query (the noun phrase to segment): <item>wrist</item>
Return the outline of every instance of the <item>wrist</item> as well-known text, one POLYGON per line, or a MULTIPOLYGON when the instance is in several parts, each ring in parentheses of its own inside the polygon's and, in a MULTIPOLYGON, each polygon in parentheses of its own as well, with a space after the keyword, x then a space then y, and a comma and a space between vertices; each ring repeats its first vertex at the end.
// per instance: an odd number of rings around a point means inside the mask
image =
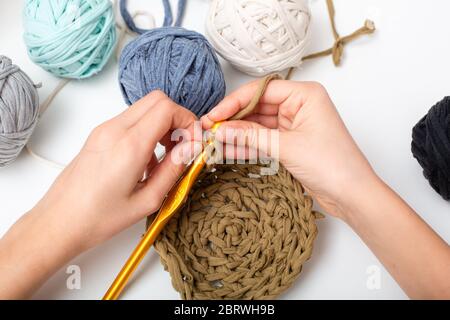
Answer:
POLYGON ((47 212, 42 211, 37 206, 20 218, 4 236, 0 242, 0 267, 3 276, 0 291, 0 297, 5 298, 26 298, 36 290, 54 273, 66 263, 80 253, 80 247, 77 246, 70 234, 59 228, 60 222, 47 212))
POLYGON ((370 215, 372 219, 378 212, 377 208, 383 203, 391 191, 381 179, 373 171, 371 173, 363 177, 351 186, 346 188, 349 192, 346 198, 342 203, 341 210, 341 219, 349 225, 353 227, 358 224, 361 219, 365 219, 366 215, 370 215))
POLYGON ((329 214, 330 213, 348 224, 365 209, 363 207, 372 201, 374 192, 381 189, 383 184, 382 180, 377 175, 369 165, 364 167, 353 170, 344 170, 337 176, 332 184, 335 186, 334 191, 328 195, 329 201, 327 201, 331 206, 329 214), (352 174, 343 174, 349 172, 352 174))
POLYGON ((28 228, 29 239, 39 239, 43 245, 48 245, 52 250, 52 256, 58 257, 58 260, 69 260, 82 253, 85 249, 77 228, 73 228, 73 224, 65 213, 64 211, 52 209, 54 208, 43 207, 38 204, 37 206, 28 212, 24 218, 24 224, 23 229, 28 228))

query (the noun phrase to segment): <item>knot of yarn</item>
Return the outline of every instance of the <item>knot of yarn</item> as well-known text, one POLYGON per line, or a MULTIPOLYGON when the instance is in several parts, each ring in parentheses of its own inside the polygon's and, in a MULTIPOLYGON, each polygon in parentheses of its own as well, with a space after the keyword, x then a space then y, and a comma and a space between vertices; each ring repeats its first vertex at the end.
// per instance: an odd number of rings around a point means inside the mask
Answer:
POLYGON ((412 153, 423 169, 423 174, 433 188, 446 200, 450 200, 450 97, 446 97, 431 108, 429 112, 419 121, 413 129, 412 138, 412 153))
POLYGON ((336 67, 341 64, 344 48, 346 44, 363 35, 371 34, 375 32, 376 28, 374 22, 370 20, 366 20, 364 26, 349 35, 342 37, 337 33, 335 25, 334 16, 329 16, 333 18, 331 18, 331 22, 335 39, 333 47, 327 50, 312 54, 304 57, 303 60, 307 60, 325 56, 332 55, 333 61, 336 67))
POLYGON ((341 63, 342 57, 345 45, 350 42, 364 35, 373 34, 376 30, 374 22, 370 20, 366 20, 363 27, 346 36, 342 37, 338 33, 335 20, 335 16, 336 14, 334 4, 332 0, 327 0, 327 8, 333 34, 335 41, 334 45, 330 49, 311 54, 303 58, 303 60, 308 60, 327 56, 332 54, 333 62, 338 67, 341 63))
POLYGON ((125 47, 120 58, 119 75, 120 86, 126 103, 130 105, 152 91, 158 89, 163 91, 175 102, 194 112, 198 117, 206 113, 222 100, 225 94, 225 80, 217 56, 205 37, 198 33, 179 27, 163 27, 148 31, 132 41, 125 47))
POLYGON ((311 257, 314 240, 317 234, 315 219, 322 216, 312 210, 313 200, 305 194, 302 186, 283 166, 275 176, 258 176, 261 167, 257 165, 219 165, 214 172, 203 171, 195 185, 183 210, 169 222, 156 242, 155 247, 166 270, 170 272, 172 283, 183 299, 274 299, 291 286, 302 270, 302 265, 311 257))
POLYGON ((15 160, 28 141, 33 131, 37 121, 39 112, 39 97, 35 86, 29 77, 15 65, 13 65, 11 60, 4 56, 0 56, 0 167, 6 166, 15 160))
POLYGON ((24 23, 25 31, 24 38, 30 58, 41 67, 55 75, 60 77, 80 79, 89 77, 100 72, 107 62, 113 51, 116 40, 116 34, 112 6, 110 0, 27 0, 24 11, 24 23))
POLYGON ((206 32, 211 42, 219 54, 238 69, 252 76, 260 76, 294 67, 298 67, 302 62, 309 40, 311 15, 307 0, 213 0, 206 23, 206 32))
POLYGON ((339 66, 341 62, 344 46, 345 44, 362 35, 366 34, 370 34, 374 32, 375 30, 375 26, 374 22, 370 20, 366 20, 364 26, 359 29, 353 33, 349 35, 344 37, 340 37, 340 36, 336 34, 337 37, 334 45, 332 49, 332 53, 333 61, 336 66, 339 66))

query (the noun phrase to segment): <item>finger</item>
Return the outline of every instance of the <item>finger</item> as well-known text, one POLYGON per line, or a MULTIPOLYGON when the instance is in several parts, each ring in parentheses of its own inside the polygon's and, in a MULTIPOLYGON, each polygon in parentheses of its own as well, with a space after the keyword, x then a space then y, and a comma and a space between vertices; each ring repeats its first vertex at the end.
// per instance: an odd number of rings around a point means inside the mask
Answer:
POLYGON ((139 121, 142 116, 161 101, 168 98, 162 91, 158 90, 154 90, 136 102, 121 113, 115 117, 110 120, 112 122, 124 128, 128 128, 134 125, 139 121))
MULTIPOLYGON (((256 108, 255 109, 253 114, 269 116, 277 116, 279 112, 279 107, 278 105, 268 104, 258 104, 256 108)), ((208 117, 208 115, 205 115, 201 117, 202 126, 205 130, 209 129, 213 126, 215 122, 208 117)))
POLYGON ((185 169, 186 166, 194 156, 200 153, 202 149, 201 143, 196 142, 179 144, 171 151, 166 156, 154 169, 142 188, 132 195, 131 200, 135 207, 138 215, 137 220, 149 214, 157 211, 161 205, 166 195, 177 181, 185 169), (181 154, 183 155, 179 158, 177 157, 181 154))
POLYGON ((154 149, 157 143, 171 130, 177 129, 177 133, 183 137, 183 139, 192 140, 194 127, 194 123, 196 119, 195 115, 183 107, 179 106, 169 99, 166 99, 159 102, 158 105, 151 109, 132 127, 128 131, 129 138, 139 144, 143 156, 148 156, 154 149))
POLYGON ((255 122, 267 128, 274 129, 278 128, 279 125, 277 116, 270 116, 258 114, 252 114, 242 120, 248 121, 255 122))
POLYGON ((146 172, 144 176, 144 180, 145 179, 149 176, 150 173, 159 163, 158 159, 155 153, 156 152, 153 152, 152 157, 147 166, 146 172))
MULTIPOLYGON (((215 122, 226 120, 248 105, 257 90, 260 79, 247 84, 238 89, 222 100, 207 116, 210 121, 215 122)), ((289 98, 289 96, 294 92, 303 92, 307 93, 311 86, 308 82, 300 82, 281 80, 273 80, 268 85, 263 95, 260 100, 261 104, 279 105, 289 98)))
POLYGON ((158 159, 155 153, 156 152, 154 152, 146 168, 144 173, 143 173, 142 177, 138 182, 136 187, 135 190, 139 190, 140 189, 145 185, 145 181, 147 180, 149 176, 152 171, 159 163, 158 159))
POLYGON ((252 148, 245 146, 239 146, 232 144, 227 144, 225 145, 224 146, 223 158, 228 164, 230 159, 234 161, 239 160, 257 160, 258 158, 258 150, 254 148, 252 148))
POLYGON ((165 134, 159 141, 160 144, 165 147, 166 153, 168 152, 176 145, 177 141, 173 141, 172 139, 172 135, 173 131, 171 130, 165 134))
POLYGON ((273 104, 263 103, 259 103, 255 109, 254 112, 255 114, 268 115, 277 115, 279 111, 279 105, 273 104))
POLYGON ((209 118, 207 114, 203 116, 202 115, 201 120, 202 128, 205 130, 211 129, 215 123, 214 121, 209 118))
POLYGON ((203 148, 203 143, 198 141, 187 141, 178 144, 172 149, 169 155, 172 159, 172 163, 177 164, 183 163, 181 164, 188 165, 196 157, 202 152, 203 148))
POLYGON ((269 129, 257 123, 248 121, 231 121, 225 123, 219 127, 215 135, 216 140, 225 144, 231 144, 242 147, 255 148, 262 152, 266 156, 272 157, 277 159, 279 158, 280 132, 275 129, 269 129))

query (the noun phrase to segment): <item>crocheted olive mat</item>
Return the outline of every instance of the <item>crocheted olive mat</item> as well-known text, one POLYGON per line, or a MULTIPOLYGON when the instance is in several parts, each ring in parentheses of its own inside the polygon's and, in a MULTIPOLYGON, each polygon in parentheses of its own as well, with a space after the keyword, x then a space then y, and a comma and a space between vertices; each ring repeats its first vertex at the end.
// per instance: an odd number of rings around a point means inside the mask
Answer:
MULTIPOLYGON (((305 262, 311 257, 314 240, 317 234, 315 220, 323 216, 312 210, 313 202, 310 196, 306 195, 300 183, 281 165, 275 175, 260 175, 262 165, 234 165, 218 165, 212 170, 205 168, 191 191, 188 201, 182 210, 170 221, 154 244, 164 267, 171 275, 173 287, 180 293, 182 299, 273 299, 290 287, 299 275, 305 262)), ((277 76, 272 75, 263 79, 253 101, 238 117, 243 117, 256 106, 268 83, 277 76)))

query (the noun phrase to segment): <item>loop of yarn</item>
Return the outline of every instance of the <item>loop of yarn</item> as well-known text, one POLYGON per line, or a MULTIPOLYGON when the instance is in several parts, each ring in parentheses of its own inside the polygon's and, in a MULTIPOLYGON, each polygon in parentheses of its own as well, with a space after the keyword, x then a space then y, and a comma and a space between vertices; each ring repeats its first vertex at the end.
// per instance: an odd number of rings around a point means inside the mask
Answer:
POLYGON ((310 27, 311 15, 307 0, 213 0, 206 24, 206 33, 212 44, 220 55, 238 69, 252 76, 260 76, 294 67, 300 66, 305 55, 310 36, 310 27))
POLYGON ((41 67, 55 75, 60 77, 80 79, 89 77, 100 72, 110 58, 116 42, 116 35, 113 10, 110 0, 27 0, 24 11, 24 23, 25 31, 24 38, 30 58, 41 67))
POLYGON ((276 175, 257 177, 262 167, 255 165, 219 165, 214 172, 203 171, 195 185, 183 210, 169 222, 156 242, 155 247, 166 270, 170 272, 172 283, 183 299, 273 299, 289 288, 300 274, 303 264, 311 257, 314 240, 317 234, 315 219, 322 216, 312 210, 313 200, 305 194, 302 185, 282 166, 276 175))
POLYGON ((435 191, 439 193, 445 200, 450 200, 450 97, 446 97, 431 108, 427 115, 422 118, 413 129, 412 138, 412 151, 413 155, 417 160, 423 169, 423 174, 435 191))
MULTIPOLYGON (((165 16, 163 24, 164 27, 172 26, 172 24, 177 27, 181 26, 182 20, 184 13, 186 5, 186 0, 179 0, 178 5, 177 16, 174 24, 173 21, 173 16, 171 6, 169 0, 162 0, 164 8, 165 16)), ((137 27, 134 21, 132 16, 127 9, 127 0, 120 0, 120 11, 124 21, 129 29, 134 32, 139 34, 143 34, 148 30, 137 27)))
POLYGON ((36 125, 39 113, 39 97, 35 86, 30 78, 17 66, 12 64, 12 60, 4 56, 0 56, 0 167, 6 166, 15 160, 28 141, 36 125))
POLYGON ((341 63, 342 57, 344 50, 344 46, 348 43, 357 38, 361 36, 370 34, 374 33, 376 29, 374 22, 370 20, 366 20, 363 26, 349 35, 341 37, 338 32, 336 27, 335 16, 335 10, 334 5, 332 0, 327 0, 327 7, 332 29, 333 34, 335 41, 333 46, 329 49, 316 53, 309 55, 304 57, 303 60, 307 60, 325 56, 332 55, 333 63, 338 67, 341 63))
POLYGON ((122 92, 126 103, 130 105, 152 91, 158 89, 164 92, 175 102, 194 112, 197 116, 201 116, 211 110, 216 104, 222 100, 225 94, 225 80, 217 57, 213 49, 204 36, 196 32, 179 27, 163 27, 148 31, 132 41, 125 47, 120 58, 119 73, 119 80, 122 92))

